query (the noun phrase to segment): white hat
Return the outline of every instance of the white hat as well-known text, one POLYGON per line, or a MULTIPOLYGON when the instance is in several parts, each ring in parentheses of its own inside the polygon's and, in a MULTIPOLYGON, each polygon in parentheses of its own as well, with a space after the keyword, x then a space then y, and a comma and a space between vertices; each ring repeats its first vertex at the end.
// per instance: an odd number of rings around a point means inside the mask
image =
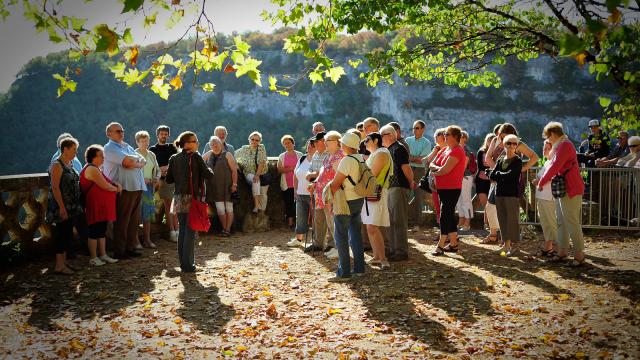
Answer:
POLYGON ((640 145, 640 136, 631 136, 628 140, 628 145, 640 145))
POLYGON ((353 149, 359 149, 360 143, 360 137, 355 134, 348 132, 347 132, 343 134, 341 139, 341 143, 353 149))
POLYGON ((591 120, 590 119, 588 127, 596 126, 600 126, 600 124, 599 120, 595 119, 591 120))

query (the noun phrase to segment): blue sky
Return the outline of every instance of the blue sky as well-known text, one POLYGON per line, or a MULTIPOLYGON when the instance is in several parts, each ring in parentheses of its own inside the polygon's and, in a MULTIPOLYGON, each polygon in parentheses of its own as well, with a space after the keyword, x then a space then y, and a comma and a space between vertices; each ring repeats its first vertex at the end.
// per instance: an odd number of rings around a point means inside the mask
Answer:
MULTIPOLYGON (((2 47, 0 54, 0 93, 7 90, 24 64, 34 57, 43 56, 51 52, 63 50, 69 48, 63 44, 54 44, 49 42, 47 33, 36 33, 32 23, 24 19, 20 8, 4 21, 0 20, 0 43, 2 47)), ((158 24, 149 31, 145 30, 142 24, 142 17, 136 18, 134 22, 119 14, 123 6, 117 0, 105 0, 95 1, 85 4, 84 0, 64 0, 62 12, 71 15, 88 18, 87 26, 93 26, 100 23, 112 24, 116 22, 127 21, 127 26, 132 28, 136 42, 143 45, 163 41, 167 42, 177 39, 185 31, 187 24, 187 19, 170 30, 165 29, 166 18, 158 17, 158 24)), ((271 10, 278 8, 267 0, 238 0, 232 1, 210 0, 206 2, 207 13, 214 23, 216 31, 224 33, 239 32, 254 30, 265 32, 270 32, 274 29, 270 22, 264 22, 259 15, 264 9, 271 10)))

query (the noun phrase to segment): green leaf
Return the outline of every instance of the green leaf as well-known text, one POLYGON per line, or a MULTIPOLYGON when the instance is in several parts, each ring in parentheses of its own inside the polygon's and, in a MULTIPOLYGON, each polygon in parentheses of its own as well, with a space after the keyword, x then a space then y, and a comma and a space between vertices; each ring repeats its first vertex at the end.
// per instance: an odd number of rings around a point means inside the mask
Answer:
POLYGON ((59 81, 60 81, 60 85, 57 90, 57 95, 58 99, 60 97, 67 91, 75 92, 77 84, 74 80, 69 80, 61 75, 56 73, 52 75, 53 78, 59 81))
POLYGON ((202 89, 206 92, 212 92, 214 90, 215 86, 215 84, 211 83, 205 83, 203 84, 202 85, 202 89))
POLYGON ((109 68, 110 70, 114 75, 116 79, 122 79, 124 75, 126 67, 126 64, 123 62, 119 62, 115 65, 109 68))
POLYGON ((148 30, 151 26, 156 24, 156 20, 158 13, 158 11, 155 11, 154 13, 150 15, 145 17, 144 22, 144 27, 148 30))
POLYGON ((592 20, 587 20, 587 27, 590 32, 596 34, 607 29, 607 27, 603 22, 592 20))
POLYGON ((609 98, 603 97, 599 97, 599 102, 601 106, 601 107, 606 108, 611 104, 611 99, 609 98))
POLYGON ((124 0, 124 7, 121 13, 125 13, 131 11, 136 11, 143 5, 144 1, 145 0, 124 0))
POLYGON ((337 83, 341 76, 346 74, 345 73, 344 69, 342 66, 339 66, 328 69, 325 74, 335 83, 337 83))
POLYGON ((606 0, 605 2, 608 10, 611 12, 612 11, 618 6, 621 4, 622 0, 606 0))
POLYGON ((239 52, 244 55, 246 55, 249 53, 250 45, 242 40, 241 36, 237 36, 235 37, 234 38, 234 42, 238 52, 239 52))
POLYGON ((68 55, 68 56, 70 60, 75 62, 80 60, 82 56, 82 53, 78 51, 74 50, 69 50, 68 55))
POLYGON ((56 43, 61 43, 63 40, 63 38, 59 36, 54 27, 49 27, 48 29, 49 39, 51 42, 56 43))
POLYGON ((173 12, 166 24, 166 28, 168 29, 172 29, 176 25, 183 19, 184 15, 184 9, 180 9, 173 12))
POLYGON ((585 50, 585 45, 584 41, 577 36, 576 35, 567 33, 568 34, 564 34, 560 41, 560 55, 567 56, 574 55, 579 53, 585 50))
POLYGON ((268 81, 269 79, 269 90, 273 91, 277 91, 277 79, 273 76, 269 76, 268 81))
POLYGON ((130 45, 133 44, 133 39, 130 28, 128 28, 124 31, 123 36, 123 40, 124 40, 126 44, 130 45))
POLYGON ((171 54, 166 53, 158 58, 158 62, 163 65, 174 65, 174 60, 171 54))
POLYGON ((353 60, 349 59, 348 62, 351 67, 355 69, 362 63, 362 59, 353 60))
POLYGON ((254 81, 254 82, 257 86, 262 87, 260 72, 259 70, 251 70, 247 72, 247 76, 254 81))
POLYGON ((236 63, 236 77, 239 77, 249 72, 250 71, 257 71, 257 67, 262 63, 262 61, 249 57, 248 57, 240 64, 236 63))
POLYGON ((87 20, 87 19, 71 17, 71 21, 72 27, 75 31, 80 32, 83 30, 83 27, 87 20))
POLYGON ((324 79, 323 78, 321 73, 317 71, 314 71, 309 74, 309 78, 312 82, 314 84, 317 82, 323 82, 324 79))
POLYGON ((152 82, 151 90, 158 95, 163 99, 168 101, 169 93, 171 87, 168 83, 164 83, 164 79, 160 77, 156 77, 152 82))

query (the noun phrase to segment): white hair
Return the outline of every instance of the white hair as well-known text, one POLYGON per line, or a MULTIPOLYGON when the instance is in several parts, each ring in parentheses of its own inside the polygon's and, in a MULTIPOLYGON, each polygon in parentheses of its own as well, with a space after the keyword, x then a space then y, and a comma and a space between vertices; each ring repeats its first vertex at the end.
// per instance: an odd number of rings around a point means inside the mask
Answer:
POLYGON ((229 135, 228 134, 226 127, 222 126, 216 126, 214 130, 214 134, 218 134, 216 133, 220 130, 224 131, 225 135, 229 135))

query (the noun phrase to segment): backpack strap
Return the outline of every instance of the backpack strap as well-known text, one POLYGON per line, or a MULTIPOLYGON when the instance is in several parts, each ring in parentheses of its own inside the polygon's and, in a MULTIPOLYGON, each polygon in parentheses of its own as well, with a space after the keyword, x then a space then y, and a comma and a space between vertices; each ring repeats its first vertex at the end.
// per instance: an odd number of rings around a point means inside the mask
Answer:
MULTIPOLYGON (((356 184, 356 183, 349 174, 346 177, 352 184, 354 187, 356 184)), ((360 166, 360 162, 356 157, 351 155, 348 155, 346 156, 352 158, 358 162, 358 166, 360 166)))

